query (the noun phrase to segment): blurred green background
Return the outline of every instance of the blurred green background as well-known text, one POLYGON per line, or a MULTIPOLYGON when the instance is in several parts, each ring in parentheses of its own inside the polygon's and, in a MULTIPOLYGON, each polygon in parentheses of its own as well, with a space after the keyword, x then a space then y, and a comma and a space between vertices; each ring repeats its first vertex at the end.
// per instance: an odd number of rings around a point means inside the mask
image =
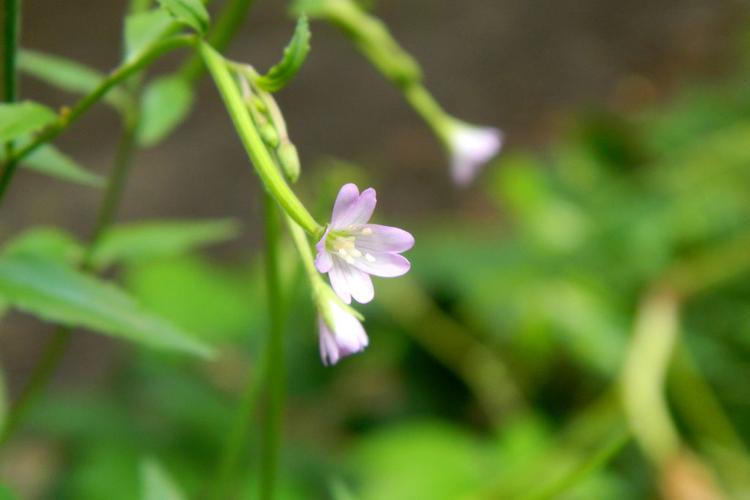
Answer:
MULTIPOLYGON (((439 144, 394 91, 330 26, 313 22, 313 50, 298 79, 278 96, 304 164, 298 191, 323 221, 341 183, 352 181, 379 190, 379 222, 404 227, 416 236, 412 272, 401 280, 376 280, 377 301, 362 308, 371 342, 367 351, 328 369, 320 365, 312 304, 290 245, 285 253, 287 392, 280 480, 281 498, 442 499, 568 498, 573 499, 681 499, 750 498, 750 386, 750 76, 745 3, 719 0, 602 1, 382 0, 372 3, 402 43, 423 64, 428 86, 451 112, 473 122, 498 125, 506 132, 507 148, 468 191, 452 188, 439 144)), ((235 222, 201 240, 212 245, 133 255, 109 272, 148 307, 221 348, 217 361, 205 362, 143 350, 83 332, 78 333, 52 388, 17 437, 0 453, 0 478, 23 498, 114 500, 140 498, 143 482, 168 476, 190 498, 206 498, 247 379, 256 380, 267 321, 260 259, 259 186, 210 82, 203 80, 193 115, 166 143, 139 153, 119 219, 128 222, 157 218, 232 218, 235 222)), ((24 2, 23 46, 78 59, 104 71, 119 59, 123 2, 24 2)), ((23 172, 10 192, 0 230, 4 242, 32 225, 62 226, 84 239, 100 193, 23 172)), ((228 53, 263 68, 275 61, 293 26, 279 2, 260 1, 228 53)), ((10 393, 15 394, 29 373, 51 326, 12 311, 0 323, 0 359, 10 393)), ((115 143, 117 119, 100 107, 58 141, 94 171, 107 172, 115 143)), ((260 420, 256 416, 231 498, 256 498, 260 420)), ((69 103, 71 96, 24 78, 21 95, 54 105, 69 103)))

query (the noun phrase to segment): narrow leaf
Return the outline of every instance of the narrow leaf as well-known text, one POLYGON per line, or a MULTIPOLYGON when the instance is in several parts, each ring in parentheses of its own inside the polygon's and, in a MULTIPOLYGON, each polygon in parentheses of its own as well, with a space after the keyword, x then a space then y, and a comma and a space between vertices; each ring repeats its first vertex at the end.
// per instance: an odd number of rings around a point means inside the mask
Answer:
POLYGON ((269 92, 275 92, 283 88, 290 82, 300 69, 304 62, 310 50, 310 42, 311 34, 306 16, 301 16, 298 21, 292 38, 284 51, 282 59, 278 64, 274 66, 264 75, 256 79, 256 84, 260 87, 269 92))
POLYGON ((188 114, 193 104, 193 93, 192 88, 184 79, 177 76, 170 76, 158 79, 147 86, 144 92, 141 108, 141 123, 138 134, 138 143, 144 146, 150 146, 154 145, 163 139, 176 127, 181 123, 188 114))
POLYGON ((130 15, 125 20, 124 34, 125 54, 125 59, 129 60, 146 47, 166 34, 169 29, 173 24, 173 19, 164 10, 159 9, 130 15))
POLYGON ((71 158, 60 151, 50 144, 44 144, 36 149, 27 157, 22 160, 22 164, 32 170, 65 180, 93 187, 101 187, 104 183, 104 179, 100 176, 92 173, 78 164, 71 158))
POLYGON ((79 263, 84 253, 84 249, 80 242, 67 232, 53 227, 35 227, 24 232, 8 241, 2 249, 3 254, 11 256, 31 256, 73 265, 79 263))
POLYGON ((32 101, 25 101, 18 103, 8 103, 0 104, 0 142, 7 142, 32 132, 39 130, 52 123, 57 119, 56 113, 48 107, 32 101))
POLYGON ((185 497, 174 482, 157 462, 151 459, 147 459, 142 462, 141 467, 141 475, 142 489, 141 500, 183 500, 185 497))
POLYGON ((118 226, 106 233, 94 252, 93 261, 99 269, 117 262, 129 262, 160 257, 170 257, 185 253, 197 247, 228 240, 235 236, 238 231, 237 223, 230 220, 215 220, 211 221, 165 221, 138 223, 118 226))
POLYGON ((0 261, 0 293, 12 306, 52 322, 78 327, 83 327, 112 336, 127 339, 148 347, 180 351, 205 356, 212 354, 210 348, 163 319, 146 312, 132 299, 118 288, 60 263, 28 256, 1 256, 0 261))
MULTIPOLYGON (((19 68, 26 73, 53 86, 72 93, 83 94, 91 93, 105 78, 102 73, 78 62, 61 57, 30 50, 23 50, 20 55, 19 62, 19 68)), ((120 89, 114 88, 103 98, 118 109, 122 107, 126 98, 120 89)))
POLYGON ((167 11, 178 21, 192 28, 200 34, 204 34, 208 28, 209 20, 209 15, 203 3, 199 0, 159 0, 159 4, 167 11))

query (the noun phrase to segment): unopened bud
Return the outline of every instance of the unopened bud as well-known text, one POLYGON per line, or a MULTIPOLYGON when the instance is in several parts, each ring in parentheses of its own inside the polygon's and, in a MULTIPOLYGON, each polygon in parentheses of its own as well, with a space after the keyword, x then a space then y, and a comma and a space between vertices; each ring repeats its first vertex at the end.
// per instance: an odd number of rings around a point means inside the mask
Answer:
POLYGON ((273 149, 279 148, 279 137, 278 133, 275 128, 271 123, 267 122, 259 126, 259 131, 264 142, 268 146, 273 149))
POLYGON ((299 177, 301 168, 297 150, 293 143, 286 141, 281 144, 277 150, 277 156, 282 170, 284 174, 290 182, 296 182, 299 177))

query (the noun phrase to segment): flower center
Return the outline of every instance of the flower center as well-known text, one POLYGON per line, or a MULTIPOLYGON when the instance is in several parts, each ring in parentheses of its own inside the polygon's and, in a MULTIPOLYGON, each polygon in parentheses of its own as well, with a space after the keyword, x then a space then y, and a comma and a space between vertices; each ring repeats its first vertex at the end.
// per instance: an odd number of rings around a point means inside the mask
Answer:
POLYGON ((375 262, 375 257, 368 252, 364 253, 356 247, 356 238, 355 233, 359 233, 363 235, 368 235, 372 234, 372 229, 367 227, 360 229, 352 228, 348 231, 331 231, 326 240, 326 247, 329 252, 337 255, 349 264, 353 264, 357 258, 364 257, 369 262, 375 262))

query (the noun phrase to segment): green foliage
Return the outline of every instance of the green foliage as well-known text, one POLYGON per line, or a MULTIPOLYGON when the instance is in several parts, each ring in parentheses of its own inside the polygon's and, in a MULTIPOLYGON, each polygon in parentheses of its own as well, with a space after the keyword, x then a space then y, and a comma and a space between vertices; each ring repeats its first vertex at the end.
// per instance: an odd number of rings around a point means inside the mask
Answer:
POLYGON ((0 295, 12 305, 46 320, 66 325, 84 327, 106 334, 127 339, 146 346, 206 356, 211 353, 211 349, 168 322, 146 312, 127 295, 112 284, 105 283, 58 262, 24 255, 5 255, 0 260, 0 295))
POLYGON ((230 220, 204 220, 202 221, 155 221, 118 225, 106 233, 94 250, 92 260, 96 267, 102 268, 117 263, 128 263, 163 257, 170 257, 183 254, 198 247, 226 241, 236 236, 238 231, 237 222, 230 220))
POLYGON ((203 3, 199 0, 158 0, 160 5, 176 19, 177 21, 190 27, 200 34, 204 34, 208 28, 209 22, 209 15, 203 3))
POLYGON ((0 483, 0 500, 16 500, 18 497, 15 495, 13 493, 8 487, 0 483))
POLYGON ((186 80, 178 76, 168 76, 157 79, 145 88, 141 104, 141 120, 138 132, 138 143, 146 147, 155 145, 171 133, 185 118, 189 114, 194 99, 192 87, 186 80))
POLYGON ((142 489, 141 500, 180 500, 185 498, 171 478, 167 474, 163 468, 157 462, 152 459, 146 459, 141 464, 141 473, 142 489))
POLYGON ((54 111, 47 107, 38 103, 30 101, 24 101, 17 103, 4 103, 0 104, 0 142, 5 142, 19 138, 25 135, 39 130, 51 124, 57 120, 57 115, 54 111))
POLYGON ((292 38, 287 46, 284 50, 283 56, 281 61, 270 69, 267 73, 257 78, 255 82, 259 87, 268 92, 276 92, 280 90, 291 82, 301 68, 310 50, 310 41, 311 35, 307 19, 304 15, 299 17, 292 38))
POLYGON ((35 149, 33 152, 22 160, 22 165, 28 168, 41 173, 67 181, 91 187, 102 187, 104 183, 104 179, 100 176, 92 173, 80 165, 74 160, 50 144, 43 144, 35 149))
POLYGON ((6 243, 3 248, 3 254, 9 256, 27 256, 56 261, 62 264, 76 264, 82 259, 84 252, 83 246, 72 235, 53 227, 35 227, 18 235, 6 243))
MULTIPOLYGON (((63 57, 30 50, 22 50, 19 59, 19 68, 26 73, 47 83, 66 91, 79 94, 87 94, 93 91, 105 78, 102 73, 80 63, 63 57)), ((122 108, 126 98, 122 91, 116 88, 108 93, 104 99, 117 108, 122 108)))
POLYGON ((172 27, 174 23, 170 15, 162 9, 151 10, 130 15, 125 19, 124 30, 124 38, 125 60, 132 60, 136 55, 140 53, 147 47, 165 35, 172 27))

